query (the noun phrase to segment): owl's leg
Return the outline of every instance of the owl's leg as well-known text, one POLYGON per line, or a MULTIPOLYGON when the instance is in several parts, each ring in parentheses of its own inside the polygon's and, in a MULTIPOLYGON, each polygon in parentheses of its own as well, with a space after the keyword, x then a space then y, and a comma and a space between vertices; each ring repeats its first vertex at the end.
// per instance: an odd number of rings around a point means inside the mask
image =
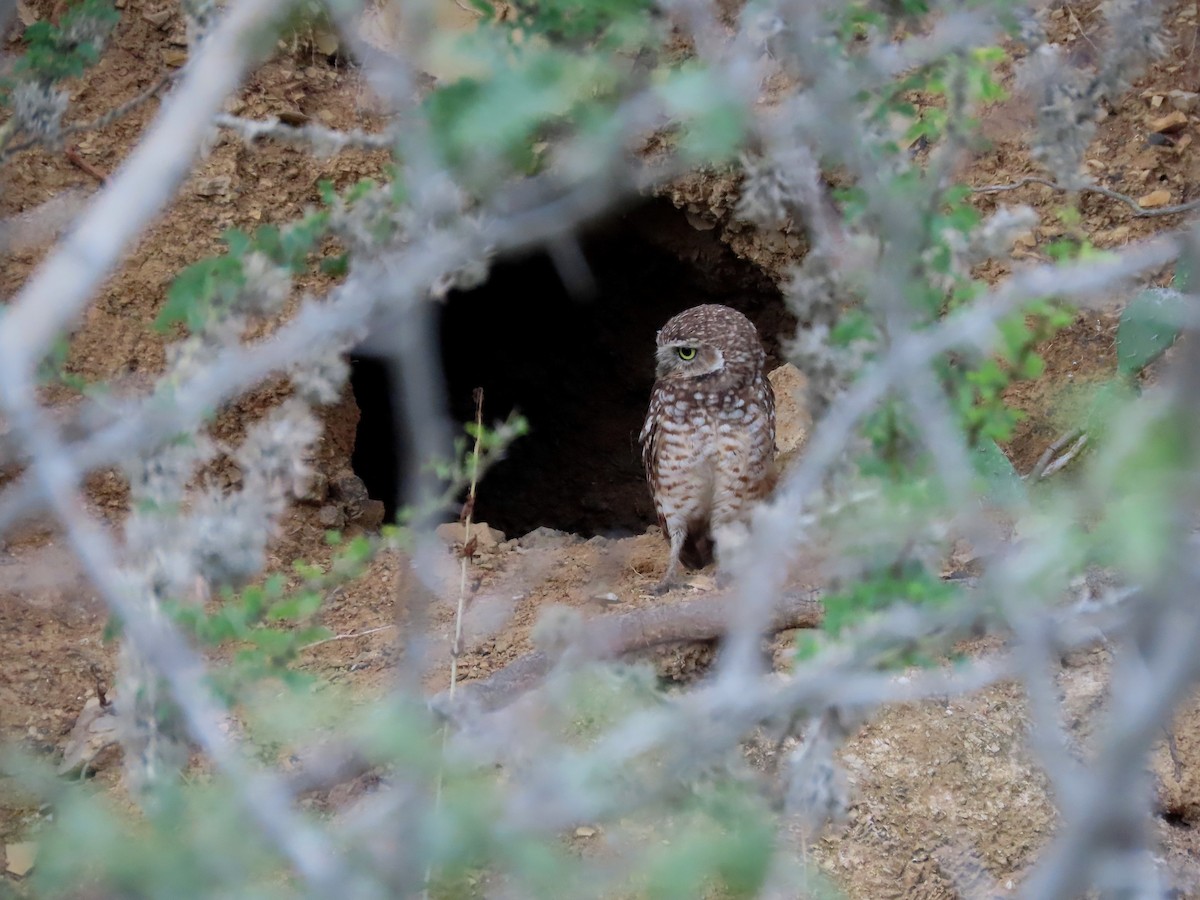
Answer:
POLYGON ((666 527, 670 541, 670 552, 668 565, 663 577, 657 585, 652 589, 652 593, 659 595, 664 594, 672 588, 680 585, 677 575, 680 563, 680 557, 687 534, 686 526, 671 522, 666 527))
POLYGON ((714 528, 714 536, 716 543, 716 587, 723 589, 730 586, 733 576, 728 563, 733 556, 747 541, 749 534, 748 529, 743 521, 737 520, 714 528))
POLYGON ((712 516, 712 535, 715 546, 716 580, 718 588, 728 587, 732 579, 729 562, 748 539, 749 533, 746 521, 746 508, 739 497, 727 495, 714 508, 712 516))

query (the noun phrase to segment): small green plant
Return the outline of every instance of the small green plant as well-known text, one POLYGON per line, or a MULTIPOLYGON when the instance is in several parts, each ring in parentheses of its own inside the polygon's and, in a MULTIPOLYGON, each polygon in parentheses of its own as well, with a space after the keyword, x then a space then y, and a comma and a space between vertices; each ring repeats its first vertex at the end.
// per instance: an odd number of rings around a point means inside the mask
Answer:
MULTIPOLYGON (((332 592, 362 576, 379 553, 407 549, 410 545, 409 524, 419 518, 412 508, 399 510, 396 524, 385 526, 378 535, 360 534, 348 540, 338 531, 326 532, 326 542, 334 552, 326 565, 297 559, 292 565, 292 585, 285 574, 277 572, 238 591, 221 585, 217 601, 208 604, 176 599, 165 602, 163 610, 204 646, 237 646, 231 665, 220 670, 214 681, 228 703, 266 679, 277 679, 293 689, 310 688, 314 677, 295 667, 302 650, 331 636, 317 621, 325 599, 332 592)), ((424 521, 440 514, 461 495, 473 472, 481 473, 503 456, 510 444, 527 433, 527 422, 516 414, 493 428, 468 423, 465 427, 473 440, 478 434, 479 456, 475 461, 464 437, 457 440, 455 460, 430 465, 445 486, 424 513, 424 521)), ((119 624, 113 621, 106 636, 111 639, 119 635, 119 624)))
POLYGON ((66 9, 58 24, 43 20, 35 22, 24 30, 25 51, 12 61, 7 75, 0 77, 0 103, 11 115, 0 128, 0 161, 9 152, 42 144, 52 145, 60 139, 62 129, 61 120, 67 106, 67 95, 55 87, 63 80, 79 76, 98 61, 108 35, 119 16, 109 0, 82 0, 66 9), (20 133, 27 138, 19 148, 11 142, 20 133))
POLYGON ((239 229, 230 229, 221 237, 228 249, 225 254, 204 259, 186 268, 176 277, 168 291, 166 301, 154 323, 155 329, 163 333, 182 323, 190 332, 200 332, 212 323, 226 317, 245 301, 247 293, 257 287, 250 279, 269 277, 271 267, 293 275, 305 271, 310 263, 309 257, 317 250, 322 239, 329 233, 330 215, 327 211, 313 211, 300 221, 283 227, 263 226, 250 235, 239 229), (267 262, 264 266, 254 258, 255 253, 267 262))
MULTIPOLYGON (((13 68, 16 78, 36 81, 46 85, 82 75, 86 69, 97 62, 103 48, 103 40, 119 18, 119 14, 109 0, 83 0, 68 7, 57 24, 44 20, 35 22, 24 31, 23 37, 27 50, 15 60, 13 68)), ((11 90, 14 82, 11 78, 6 85, 6 90, 11 90)))

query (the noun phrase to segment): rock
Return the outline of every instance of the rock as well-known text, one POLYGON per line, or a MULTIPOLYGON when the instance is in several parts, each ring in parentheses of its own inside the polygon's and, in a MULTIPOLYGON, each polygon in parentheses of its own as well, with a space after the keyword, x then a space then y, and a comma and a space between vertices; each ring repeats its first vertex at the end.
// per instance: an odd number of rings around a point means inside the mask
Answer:
POLYGON ((342 509, 335 505, 330 504, 322 507, 318 513, 318 521, 321 526, 327 529, 340 529, 345 526, 346 518, 342 509))
POLYGON ((336 56, 340 48, 340 41, 337 33, 328 28, 319 27, 314 30, 312 37, 312 43, 315 49, 322 54, 328 57, 336 56))
POLYGON ((232 193, 232 179, 228 176, 212 176, 214 177, 200 179, 195 184, 193 191, 198 197, 228 199, 232 193))
POLYGON ((329 479, 325 474, 319 471, 314 471, 303 486, 301 492, 297 494, 297 499, 302 501, 316 504, 321 503, 326 499, 329 493, 329 479))
POLYGON ((111 702, 106 706, 96 697, 91 697, 86 702, 74 725, 64 748, 63 759, 57 769, 59 775, 73 774, 90 765, 103 750, 117 741, 117 721, 114 707, 111 702))
POLYGON ((1188 116, 1183 111, 1175 110, 1165 116, 1159 117, 1151 120, 1149 127, 1150 131, 1157 133, 1163 133, 1167 134, 1177 132, 1187 126, 1188 122, 1188 116))
POLYGON ((155 11, 144 10, 142 14, 143 19, 161 29, 163 29, 166 24, 171 18, 173 14, 173 10, 168 8, 155 11))
POLYGON ((1189 113, 1195 110, 1200 99, 1200 93, 1190 91, 1178 90, 1173 90, 1168 92, 1168 97, 1172 106, 1177 110, 1184 113, 1189 113))
POLYGON ((310 119, 306 114, 298 110, 284 110, 278 113, 277 117, 281 123, 297 128, 302 127, 308 124, 310 119))
POLYGON ((767 374, 776 398, 776 445, 779 456, 786 456, 794 453, 805 441, 812 422, 807 406, 807 377, 792 364, 785 364, 767 374))
MULTIPOLYGON (((485 523, 472 523, 470 534, 477 548, 484 549, 493 548, 505 540, 505 535, 501 532, 492 528, 485 523)), ((463 546, 466 541, 466 526, 460 522, 450 522, 438 526, 435 530, 435 534, 447 544, 463 546)))
POLYGON ((589 838, 594 836, 598 832, 595 828, 587 826, 580 826, 575 829, 574 835, 578 837, 589 838))
POLYGON ((370 499, 364 483, 357 475, 349 471, 343 471, 333 477, 330 483, 330 492, 334 499, 340 502, 347 518, 351 520, 356 520, 362 515, 365 505, 370 499))
POLYGON ((379 529, 383 523, 385 516, 385 504, 379 500, 369 499, 363 506, 361 514, 354 520, 354 524, 358 525, 364 529, 371 531, 379 529))
POLYGON ((521 550, 544 549, 554 549, 570 544, 583 542, 581 537, 544 526, 540 526, 516 540, 521 550))
POLYGON ((464 541, 465 533, 465 528, 463 524, 459 522, 451 522, 441 524, 435 528, 435 535, 446 544, 451 545, 457 544, 461 545, 464 541))
POLYGON ((1155 208, 1168 205, 1172 200, 1170 192, 1164 189, 1158 189, 1138 198, 1138 204, 1144 208, 1155 208))
POLYGON ((34 842, 19 842, 5 844, 6 860, 6 869, 9 874, 19 878, 25 877, 33 868, 36 860, 38 845, 34 842))
POLYGON ((162 60, 168 66, 177 68, 182 66, 187 62, 188 56, 187 52, 179 49, 167 48, 162 51, 162 60))

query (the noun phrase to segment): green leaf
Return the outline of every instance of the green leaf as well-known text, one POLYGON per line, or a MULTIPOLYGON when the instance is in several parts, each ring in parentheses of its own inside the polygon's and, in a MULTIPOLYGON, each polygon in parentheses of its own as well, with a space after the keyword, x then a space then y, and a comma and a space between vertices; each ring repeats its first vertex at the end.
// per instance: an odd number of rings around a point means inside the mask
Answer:
POLYGON ((744 112, 740 104, 726 94, 724 86, 709 72, 699 68, 691 67, 674 72, 661 86, 660 91, 667 106, 681 124, 685 135, 683 149, 692 159, 714 162, 725 159, 735 151, 742 138, 744 130, 744 112))
POLYGON ((295 560, 292 564, 292 569, 297 575, 306 580, 312 581, 321 579, 325 574, 322 568, 318 565, 302 560, 295 560))
POLYGON ((1172 289, 1153 289, 1141 292, 1127 305, 1120 318, 1116 340, 1119 373, 1128 376, 1135 376, 1164 352, 1179 337, 1179 314, 1185 310, 1188 302, 1184 295, 1172 289))
POLYGON ((99 59, 100 42, 120 16, 106 0, 85 0, 67 11, 58 25, 45 20, 36 22, 25 30, 23 37, 27 45, 27 52, 14 62, 12 70, 23 78, 49 84, 71 77, 77 77, 99 59), (81 34, 93 34, 99 40, 80 42, 81 34))
POLYGON ((320 593, 313 591, 303 591, 284 599, 272 605, 267 615, 269 619, 277 621, 286 619, 300 621, 311 617, 320 607, 322 600, 320 593))
POLYGON ((289 657, 294 650, 295 644, 294 636, 289 632, 266 628, 254 630, 249 637, 251 642, 269 657, 289 657))
POLYGON ((183 323, 192 331, 198 331, 208 322, 217 303, 230 301, 245 284, 241 260, 230 255, 202 260, 184 269, 176 278, 168 290, 166 302, 154 322, 154 329, 162 334, 177 324, 183 323))
POLYGON ((295 638, 298 645, 302 646, 328 639, 334 635, 327 628, 320 626, 310 626, 296 631, 295 638))
POLYGON ((320 266, 322 273, 335 277, 339 277, 345 275, 349 270, 349 256, 346 252, 335 256, 326 258, 321 261, 320 266))
POLYGON ((994 441, 985 439, 980 441, 972 450, 972 461, 979 475, 985 480, 987 496, 1000 503, 1019 501, 1024 498, 1024 484, 1008 458, 994 441))
POLYGON ((228 230, 222 235, 222 239, 229 249, 231 255, 239 257, 243 256, 251 249, 252 241, 251 237, 240 229, 234 228, 228 230))
POLYGON ((1165 556, 1175 546, 1179 525, 1175 517, 1166 513, 1174 508, 1190 477, 1191 455, 1186 424, 1176 416, 1160 413, 1155 419, 1141 422, 1135 433, 1128 431, 1113 435, 1087 473, 1096 495, 1103 497, 1105 517, 1094 532, 1101 540, 1108 560, 1125 569, 1136 581, 1149 581, 1160 575, 1165 556))

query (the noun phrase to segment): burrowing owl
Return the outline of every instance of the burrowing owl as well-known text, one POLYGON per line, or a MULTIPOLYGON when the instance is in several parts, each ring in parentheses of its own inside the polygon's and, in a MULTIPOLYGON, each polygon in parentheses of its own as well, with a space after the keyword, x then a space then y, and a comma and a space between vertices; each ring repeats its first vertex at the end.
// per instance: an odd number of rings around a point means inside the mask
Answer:
POLYGON ((640 439, 646 471, 660 525, 670 544, 670 562, 657 590, 664 591, 674 582, 680 560, 696 568, 710 561, 714 538, 719 552, 722 530, 743 520, 753 502, 768 493, 774 484, 775 400, 765 372, 765 354, 754 325, 743 314, 723 305, 710 304, 691 308, 670 319, 657 334, 657 377, 640 439))

